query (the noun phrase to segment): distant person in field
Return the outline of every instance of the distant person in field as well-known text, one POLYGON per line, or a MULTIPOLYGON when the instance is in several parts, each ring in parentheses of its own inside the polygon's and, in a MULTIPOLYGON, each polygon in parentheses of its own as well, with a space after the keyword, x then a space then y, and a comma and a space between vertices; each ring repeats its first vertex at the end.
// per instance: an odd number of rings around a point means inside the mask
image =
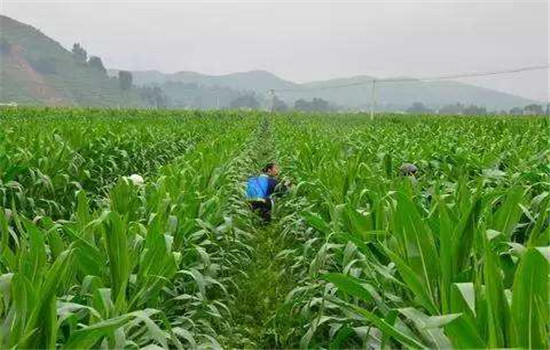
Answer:
POLYGON ((414 164, 410 163, 403 163, 400 168, 400 174, 403 176, 416 176, 418 169, 414 164))
POLYGON ((418 170, 417 166, 411 163, 403 163, 399 169, 400 175, 404 177, 409 177, 411 180, 412 185, 416 185, 418 181, 416 178, 417 172, 418 174, 418 170))
POLYGON ((290 185, 289 181, 282 182, 278 179, 279 169, 275 163, 268 163, 262 170, 261 175, 252 177, 248 179, 246 197, 251 209, 255 212, 267 223, 271 221, 271 214, 274 204, 273 196, 279 195, 285 193, 290 185))

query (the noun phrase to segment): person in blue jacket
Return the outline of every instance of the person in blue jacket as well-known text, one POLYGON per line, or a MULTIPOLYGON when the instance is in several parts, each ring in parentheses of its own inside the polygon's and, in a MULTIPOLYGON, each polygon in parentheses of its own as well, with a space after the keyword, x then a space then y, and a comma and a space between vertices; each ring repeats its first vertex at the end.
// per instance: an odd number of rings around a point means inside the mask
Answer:
POLYGON ((278 180, 279 170, 277 164, 270 162, 262 170, 262 174, 260 175, 249 178, 247 184, 247 191, 246 195, 248 203, 253 211, 258 213, 261 218, 266 222, 271 221, 271 212, 274 204, 272 196, 286 192, 289 185, 288 183, 282 183, 278 180))

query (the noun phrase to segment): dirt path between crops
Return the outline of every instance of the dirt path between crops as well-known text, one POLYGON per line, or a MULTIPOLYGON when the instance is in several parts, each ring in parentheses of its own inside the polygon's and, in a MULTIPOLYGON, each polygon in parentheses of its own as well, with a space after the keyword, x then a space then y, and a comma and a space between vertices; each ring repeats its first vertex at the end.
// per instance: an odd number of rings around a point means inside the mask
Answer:
MULTIPOLYGON (((239 277, 236 282, 239 287, 232 310, 234 326, 231 332, 227 346, 233 348, 254 348, 269 349, 285 347, 288 332, 292 331, 285 320, 284 301, 289 292, 296 286, 288 267, 282 259, 278 259, 277 255, 289 247, 290 242, 281 235, 284 228, 275 216, 273 221, 267 225, 258 224, 254 233, 254 239, 251 243, 253 250, 250 263, 245 269, 246 276, 239 277)), ((273 160, 274 154, 270 128, 267 120, 264 121, 263 129, 259 136, 261 140, 258 150, 254 156, 257 170, 268 162, 273 160)))

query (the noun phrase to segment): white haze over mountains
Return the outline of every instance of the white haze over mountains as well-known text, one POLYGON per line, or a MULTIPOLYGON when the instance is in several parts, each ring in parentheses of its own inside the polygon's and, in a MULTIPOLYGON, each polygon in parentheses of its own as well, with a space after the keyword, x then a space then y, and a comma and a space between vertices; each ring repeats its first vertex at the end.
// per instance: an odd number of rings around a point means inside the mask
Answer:
MULTIPOLYGON (((2 0, 0 12, 15 19, 35 26, 68 48, 75 42, 81 42, 90 53, 101 56, 108 67, 132 70, 193 71, 209 74, 221 74, 259 69, 266 70, 286 79, 299 82, 362 75, 385 77, 406 76, 418 77, 454 73, 496 70, 549 63, 549 6, 547 1, 281 1, 90 1, 68 0, 46 1, 2 0)), ((548 70, 508 75, 468 79, 462 81, 542 101, 549 100, 548 74, 548 70)))

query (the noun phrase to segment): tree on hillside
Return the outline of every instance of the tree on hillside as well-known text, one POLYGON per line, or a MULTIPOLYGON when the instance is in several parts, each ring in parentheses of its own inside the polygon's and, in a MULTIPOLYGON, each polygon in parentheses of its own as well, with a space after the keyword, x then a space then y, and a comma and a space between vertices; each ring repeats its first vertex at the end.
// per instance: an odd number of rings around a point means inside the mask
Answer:
POLYGON ((327 112, 331 111, 331 108, 329 102, 320 98, 314 98, 312 101, 312 107, 314 111, 327 112))
POLYGON ((323 99, 319 98, 313 98, 313 100, 309 101, 302 99, 296 100, 294 104, 294 109, 297 110, 307 112, 329 112, 334 110, 334 109, 329 102, 323 99))
POLYGON ((524 110, 525 114, 532 115, 541 115, 544 113, 543 108, 541 105, 535 104, 532 104, 525 106, 524 110))
POLYGON ((131 89, 132 85, 133 79, 132 73, 128 71, 122 71, 122 70, 118 72, 119 87, 120 85, 121 90, 127 90, 131 89))
POLYGON ((463 112, 465 116, 466 115, 486 115, 487 113, 487 111, 485 107, 481 107, 474 105, 470 105, 466 107, 465 107, 463 112))
POLYGON ((522 115, 523 113, 523 109, 519 107, 515 107, 511 109, 510 108, 509 114, 512 115, 522 115))
POLYGON ((163 92, 161 88, 157 86, 147 86, 140 89, 140 94, 143 99, 150 105, 158 109, 163 108, 168 108, 168 100, 166 96, 163 92))
POLYGON ((296 110, 305 111, 309 111, 310 106, 308 101, 307 101, 303 99, 299 99, 295 101, 294 105, 294 109, 296 110))
POLYGON ((78 43, 74 43, 73 46, 72 51, 73 57, 77 60, 82 63, 86 63, 87 61, 87 51, 78 43))
POLYGON ((235 109, 258 109, 260 106, 260 104, 254 95, 255 94, 250 94, 248 95, 242 95, 235 99, 230 102, 230 108, 235 109))
POLYGON ((288 109, 288 107, 286 103, 281 99, 280 99, 276 96, 274 96, 273 101, 272 111, 276 111, 280 112, 287 111, 288 109))
POLYGON ((104 66, 102 61, 100 57, 96 56, 91 56, 88 62, 88 65, 92 68, 96 69, 104 74, 108 73, 107 72, 106 68, 104 66))
POLYGON ((407 109, 407 113, 414 114, 425 114, 432 113, 432 110, 426 107, 423 103, 419 102, 415 102, 407 109))
POLYGON ((446 105, 439 109, 439 114, 450 115, 459 115, 463 114, 464 107, 465 106, 460 103, 455 103, 457 104, 452 104, 446 105))

